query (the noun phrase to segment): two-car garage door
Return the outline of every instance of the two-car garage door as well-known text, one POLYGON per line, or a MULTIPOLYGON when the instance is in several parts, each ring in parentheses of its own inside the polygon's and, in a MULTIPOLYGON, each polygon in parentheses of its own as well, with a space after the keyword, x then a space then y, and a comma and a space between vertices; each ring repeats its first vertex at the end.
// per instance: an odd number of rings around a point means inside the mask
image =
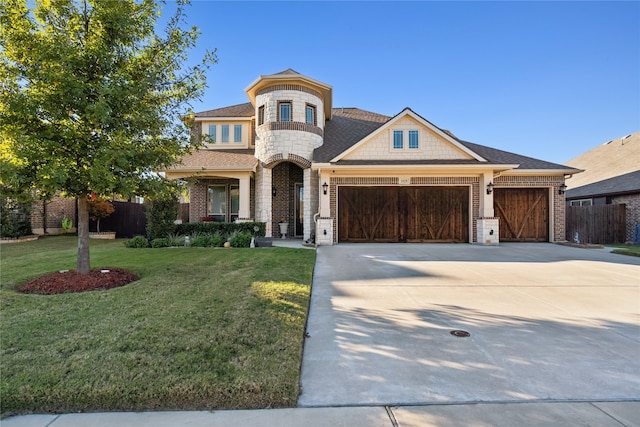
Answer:
POLYGON ((469 242, 469 187, 455 187, 340 187, 338 194, 339 218, 339 241, 344 242, 469 242))
MULTIPOLYGON (((340 187, 338 193, 338 241, 343 242, 469 242, 469 186, 449 186, 447 187, 340 187)), ((494 206, 495 216, 500 218, 499 237, 500 241, 528 241, 545 242, 549 241, 549 193, 547 188, 499 188, 494 190, 494 206)))

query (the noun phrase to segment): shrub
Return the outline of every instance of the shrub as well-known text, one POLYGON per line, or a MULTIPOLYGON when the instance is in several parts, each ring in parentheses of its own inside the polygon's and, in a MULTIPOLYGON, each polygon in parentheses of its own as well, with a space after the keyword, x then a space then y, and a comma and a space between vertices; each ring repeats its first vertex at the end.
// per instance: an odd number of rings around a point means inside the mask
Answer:
POLYGON ((238 223, 232 222, 196 222, 192 223, 185 223, 176 225, 174 231, 181 234, 191 235, 195 232, 200 232, 210 234, 214 234, 219 231, 224 236, 229 236, 234 231, 246 232, 257 237, 264 237, 266 233, 266 223, 262 222, 242 222, 238 223), (257 232, 255 229, 257 226, 257 232))
POLYGON ((229 236, 228 240, 232 247, 239 248, 246 248, 250 247, 250 243, 253 236, 247 232, 241 232, 236 230, 229 236))
POLYGON ((185 236, 182 235, 177 233, 169 233, 166 238, 169 244, 169 246, 184 246, 185 244, 185 236))
POLYGON ((125 246, 129 248, 147 248, 149 247, 149 243, 145 236, 136 236, 126 241, 125 242, 125 246))
POLYGON ((206 235, 202 235, 191 239, 191 246, 194 247, 207 247, 212 246, 212 236, 206 235))
POLYGON ((161 199, 150 200, 145 202, 146 207, 147 229, 147 235, 152 238, 164 237, 177 231, 174 222, 177 218, 179 205, 177 198, 159 198, 161 199))
POLYGON ((8 197, 1 197, 0 216, 0 237, 18 237, 32 234, 30 219, 31 203, 29 202, 23 203, 8 197))
POLYGON ((171 246, 168 239, 166 238, 157 238, 152 241, 152 248, 162 248, 171 246))
POLYGON ((226 240, 222 235, 220 232, 215 232, 211 237, 211 246, 216 247, 223 247, 224 244, 226 240))

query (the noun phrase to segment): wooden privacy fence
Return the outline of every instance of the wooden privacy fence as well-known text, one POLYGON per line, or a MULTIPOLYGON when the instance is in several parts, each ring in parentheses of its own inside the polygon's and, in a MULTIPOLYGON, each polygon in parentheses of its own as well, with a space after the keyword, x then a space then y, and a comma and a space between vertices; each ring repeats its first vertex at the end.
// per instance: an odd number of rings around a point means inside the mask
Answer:
POLYGON ((612 204, 608 205, 578 206, 566 206, 566 240, 570 242, 575 242, 576 238, 576 232, 580 243, 606 244, 619 243, 625 243, 626 237, 626 205, 622 204, 612 204))
MULTIPOLYGON (((125 238, 132 237, 136 235, 146 235, 146 223, 145 208, 142 204, 127 202, 112 202, 114 206, 115 210, 109 217, 101 219, 100 224, 101 231, 107 231, 116 232, 116 237, 121 238, 125 238)), ((96 231, 96 221, 90 221, 90 231, 96 231)))

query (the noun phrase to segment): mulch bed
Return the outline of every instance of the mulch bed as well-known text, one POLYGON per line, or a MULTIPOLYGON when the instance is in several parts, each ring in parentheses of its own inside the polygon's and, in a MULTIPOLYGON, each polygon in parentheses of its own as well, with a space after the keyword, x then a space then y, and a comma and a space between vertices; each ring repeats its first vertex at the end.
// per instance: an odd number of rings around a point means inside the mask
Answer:
POLYGON ((137 275, 127 270, 119 268, 114 268, 105 267, 101 268, 93 269, 87 274, 81 274, 74 270, 62 272, 56 272, 38 277, 17 288, 18 292, 49 295, 70 292, 82 292, 96 290, 104 290, 113 288, 123 286, 139 279, 137 275), (104 270, 108 270, 108 272, 101 272, 104 270))

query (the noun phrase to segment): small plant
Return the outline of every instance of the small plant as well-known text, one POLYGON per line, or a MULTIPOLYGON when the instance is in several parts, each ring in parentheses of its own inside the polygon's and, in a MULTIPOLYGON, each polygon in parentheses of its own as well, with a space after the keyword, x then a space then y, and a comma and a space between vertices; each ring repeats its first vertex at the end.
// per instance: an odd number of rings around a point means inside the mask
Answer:
POLYGON ((69 217, 65 215, 63 219, 61 224, 63 229, 66 232, 64 233, 69 233, 73 226, 73 222, 72 221, 69 217))
POLYGON ((149 247, 149 243, 147 239, 143 236, 136 236, 126 241, 125 242, 125 246, 129 248, 147 248, 149 247))
POLYGON ((214 233, 211 237, 211 246, 214 247, 223 247, 224 244, 226 240, 225 239, 219 231, 214 233))
POLYGON ((239 248, 246 248, 250 247, 252 237, 251 233, 235 231, 229 236, 228 240, 232 247, 239 248))
POLYGON ((171 246, 169 240, 166 238, 157 238, 152 241, 152 248, 162 248, 169 247, 171 246))
POLYGON ((165 238, 169 241, 169 246, 184 246, 185 242, 185 237, 186 236, 175 233, 171 233, 165 238))

